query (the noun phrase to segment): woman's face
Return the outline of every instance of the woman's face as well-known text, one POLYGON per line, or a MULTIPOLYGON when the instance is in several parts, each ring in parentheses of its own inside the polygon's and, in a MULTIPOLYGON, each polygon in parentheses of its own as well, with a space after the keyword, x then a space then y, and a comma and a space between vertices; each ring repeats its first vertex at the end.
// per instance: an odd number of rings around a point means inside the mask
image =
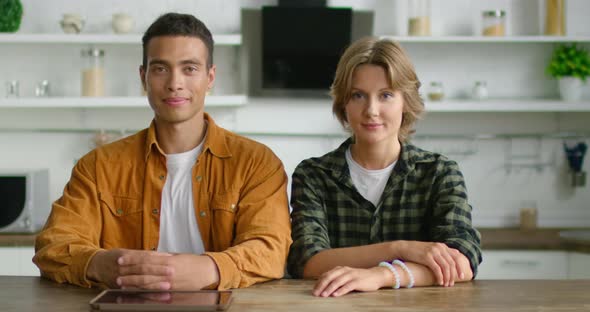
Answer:
POLYGON ((353 73, 351 91, 351 97, 345 108, 346 116, 350 127, 355 137, 355 142, 361 144, 375 145, 375 144, 396 142, 401 124, 404 107, 403 94, 399 91, 394 91, 391 87, 383 67, 376 65, 368 64, 364 64, 357 67, 353 73))

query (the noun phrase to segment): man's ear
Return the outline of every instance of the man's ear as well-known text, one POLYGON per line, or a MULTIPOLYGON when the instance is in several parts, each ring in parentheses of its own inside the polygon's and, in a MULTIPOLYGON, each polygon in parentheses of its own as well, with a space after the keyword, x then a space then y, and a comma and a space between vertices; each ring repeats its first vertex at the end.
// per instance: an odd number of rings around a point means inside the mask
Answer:
POLYGON ((210 89, 213 87, 215 79, 216 71, 216 66, 213 64, 208 70, 208 74, 207 72, 208 78, 208 89, 210 89))
POLYGON ((142 65, 140 65, 139 68, 139 72, 140 78, 143 88, 144 91, 148 91, 146 89, 146 68, 142 65))

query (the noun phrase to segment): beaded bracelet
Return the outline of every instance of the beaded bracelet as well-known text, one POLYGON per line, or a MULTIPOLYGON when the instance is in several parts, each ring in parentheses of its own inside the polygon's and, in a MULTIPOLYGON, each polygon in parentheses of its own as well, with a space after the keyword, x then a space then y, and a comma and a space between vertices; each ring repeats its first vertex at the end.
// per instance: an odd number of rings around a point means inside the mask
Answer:
POLYGON ((395 281, 395 285, 392 287, 395 289, 399 289, 400 287, 400 277, 398 272, 393 265, 388 262, 381 262, 380 261, 379 266, 383 267, 387 267, 394 275, 395 281))
POLYGON ((392 265, 395 264, 399 265, 408 275, 409 279, 409 282, 406 288, 411 288, 413 287, 415 282, 414 277, 411 271, 404 262, 398 259, 397 259, 392 262, 392 265))

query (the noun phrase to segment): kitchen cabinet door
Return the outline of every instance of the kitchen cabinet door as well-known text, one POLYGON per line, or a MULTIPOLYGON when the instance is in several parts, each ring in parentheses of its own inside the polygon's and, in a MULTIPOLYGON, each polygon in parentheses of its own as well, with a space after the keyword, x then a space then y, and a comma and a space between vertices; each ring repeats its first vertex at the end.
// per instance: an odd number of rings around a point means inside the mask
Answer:
POLYGON ((568 257, 567 252, 563 251, 531 251, 509 250, 484 250, 482 253, 483 261, 479 267, 478 272, 477 279, 567 279, 568 257))
POLYGON ((19 275, 20 250, 18 248, 10 247, 0 247, 0 275, 7 275, 14 276, 19 275))
POLYGON ((21 276, 40 276, 40 273, 36 265, 31 261, 34 254, 34 247, 30 246, 24 247, 0 247, 0 275, 21 276))
POLYGON ((581 253, 573 252, 569 252, 568 279, 590 279, 590 254, 581 253))

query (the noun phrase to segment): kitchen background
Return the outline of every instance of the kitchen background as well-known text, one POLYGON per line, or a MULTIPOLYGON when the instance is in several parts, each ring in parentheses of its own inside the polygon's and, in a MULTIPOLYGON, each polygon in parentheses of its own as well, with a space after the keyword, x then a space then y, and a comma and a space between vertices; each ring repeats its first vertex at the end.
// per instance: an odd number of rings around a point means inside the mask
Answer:
MULTIPOLYGON (((92 148, 97 131, 104 129, 111 140, 147 127, 152 117, 147 101, 142 98, 138 72, 141 56, 139 34, 161 13, 171 11, 191 13, 202 19, 210 28, 219 44, 216 48, 217 80, 206 109, 222 126, 265 143, 283 160, 289 177, 300 160, 321 155, 338 146, 346 136, 332 115, 330 98, 290 96, 261 97, 249 92, 249 65, 244 63, 248 45, 239 35, 248 31, 241 21, 242 9, 258 9, 264 5, 275 5, 277 1, 131 0, 124 1, 108 0, 21 0, 24 8, 23 23, 15 36, 0 37, 0 131, 0 170, 19 168, 48 168, 50 173, 50 196, 52 201, 59 197, 76 160, 92 148), (84 65, 80 52, 91 44, 58 36, 53 39, 23 39, 22 34, 64 34, 59 23, 64 13, 78 13, 86 21, 80 36, 105 33, 104 39, 94 39, 92 46, 105 50, 106 91, 107 99, 80 99, 81 71, 84 65), (132 35, 114 35, 111 23, 113 13, 126 13, 134 19, 132 35), (5 82, 19 80, 20 99, 5 98, 5 82), (50 82, 50 98, 35 98, 35 87, 42 79, 50 82), (135 33, 137 44, 128 41, 135 33)), ((478 227, 501 227, 518 225, 520 208, 537 207, 540 227, 590 227, 590 181, 584 186, 572 187, 570 171, 563 150, 564 134, 569 143, 590 142, 590 87, 585 85, 582 102, 568 103, 559 100, 557 81, 546 75, 545 70, 556 42, 580 40, 583 47, 590 47, 590 2, 585 0, 568 0, 566 5, 567 37, 543 40, 529 38, 542 34, 545 2, 537 0, 459 0, 431 1, 432 35, 441 39, 415 40, 407 37, 408 1, 373 0, 351 1, 328 1, 329 6, 343 6, 374 13, 373 31, 375 35, 399 36, 414 62, 423 85, 422 92, 425 98, 431 81, 442 81, 445 97, 441 102, 426 101, 427 113, 417 126, 416 144, 424 148, 441 152, 459 163, 465 176, 473 211, 474 224, 478 227), (489 42, 466 39, 453 39, 449 36, 472 36, 481 32, 481 11, 490 9, 506 10, 507 38, 489 42), (486 81, 490 99, 480 101, 471 98, 475 81, 486 81)), ((590 171, 587 160, 582 170, 590 171)))

